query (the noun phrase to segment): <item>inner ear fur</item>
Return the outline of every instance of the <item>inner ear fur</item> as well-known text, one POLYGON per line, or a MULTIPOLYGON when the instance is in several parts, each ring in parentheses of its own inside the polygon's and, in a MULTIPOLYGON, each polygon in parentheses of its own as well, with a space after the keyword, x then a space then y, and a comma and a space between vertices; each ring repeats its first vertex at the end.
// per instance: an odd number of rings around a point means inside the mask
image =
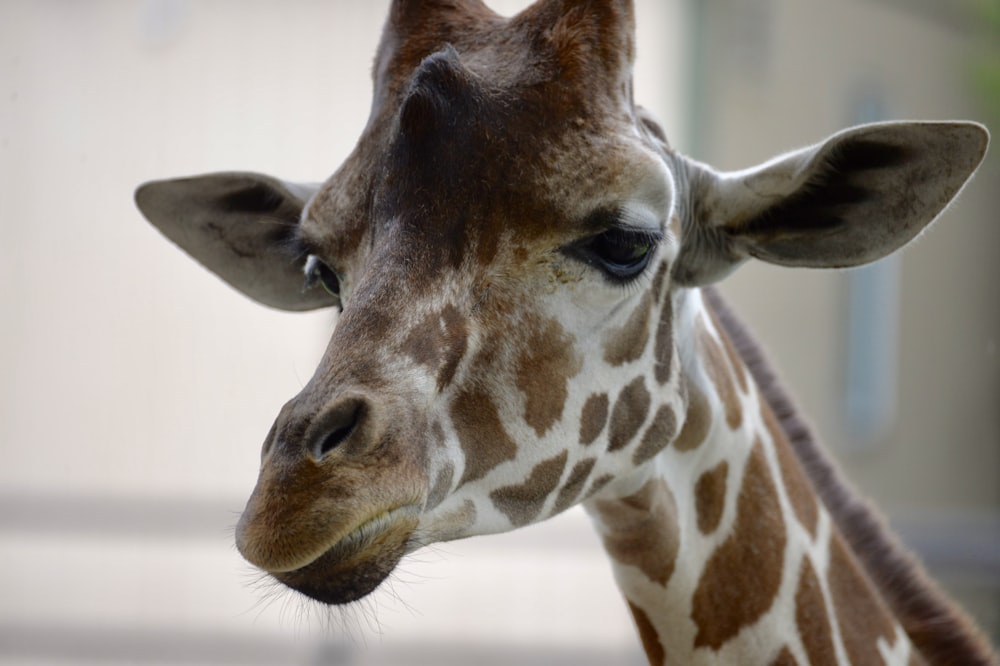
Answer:
POLYGON ((302 268, 304 257, 294 241, 296 228, 305 204, 319 186, 288 183, 269 176, 252 173, 231 172, 148 182, 139 187, 135 194, 136 203, 142 213, 157 229, 191 256, 232 286, 258 302, 283 310, 307 310, 335 305, 334 300, 321 289, 304 292, 302 268))
POLYGON ((684 239, 675 279, 692 284, 705 284, 719 278, 750 256, 784 266, 840 268, 861 265, 886 256, 909 242, 934 220, 962 188, 983 160, 990 137, 983 125, 967 122, 894 122, 861 126, 840 132, 818 145, 781 156, 763 165, 740 172, 719 174, 705 166, 683 158, 682 169, 690 183, 692 201, 684 220, 684 239))

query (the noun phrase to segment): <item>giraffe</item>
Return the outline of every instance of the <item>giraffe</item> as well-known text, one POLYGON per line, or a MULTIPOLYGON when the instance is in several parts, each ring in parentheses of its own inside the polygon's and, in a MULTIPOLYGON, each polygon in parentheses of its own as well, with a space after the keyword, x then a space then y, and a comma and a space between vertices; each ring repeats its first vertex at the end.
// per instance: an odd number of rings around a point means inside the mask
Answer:
POLYGON ((378 588, 405 555, 429 543, 508 531, 583 505, 601 538, 650 664, 997 664, 996 657, 973 624, 943 596, 836 474, 748 334, 711 286, 750 258, 793 267, 851 267, 894 253, 923 230, 962 189, 985 155, 989 134, 970 122, 895 122, 855 127, 742 172, 721 173, 672 149, 656 119, 632 101, 635 14, 630 0, 541 0, 513 17, 500 17, 478 0, 394 0, 375 56, 372 113, 352 154, 320 185, 293 184, 262 174, 233 172, 149 182, 135 192, 138 208, 163 234, 235 288, 263 304, 286 310, 337 308, 337 323, 314 376, 280 411, 263 445, 259 477, 236 529, 237 547, 245 558, 277 580, 322 604, 349 604, 378 588))

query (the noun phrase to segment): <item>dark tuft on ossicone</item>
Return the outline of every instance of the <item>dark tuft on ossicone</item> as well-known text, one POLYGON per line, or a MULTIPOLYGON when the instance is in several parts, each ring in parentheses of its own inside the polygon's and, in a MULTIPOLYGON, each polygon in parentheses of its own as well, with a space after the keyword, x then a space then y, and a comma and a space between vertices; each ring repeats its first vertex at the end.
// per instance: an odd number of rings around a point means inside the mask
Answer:
POLYGON ((476 105, 476 100, 481 96, 475 76, 462 64, 458 52, 449 44, 442 49, 425 58, 415 71, 402 103, 400 113, 400 129, 404 137, 416 139, 436 131, 448 130, 463 113, 476 105))

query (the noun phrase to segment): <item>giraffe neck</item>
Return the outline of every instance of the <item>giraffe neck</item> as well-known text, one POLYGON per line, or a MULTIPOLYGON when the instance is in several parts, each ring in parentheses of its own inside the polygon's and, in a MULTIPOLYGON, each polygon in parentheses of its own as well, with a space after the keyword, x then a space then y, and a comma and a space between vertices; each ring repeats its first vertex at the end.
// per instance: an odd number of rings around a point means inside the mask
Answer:
POLYGON ((681 331, 676 339, 689 340, 692 347, 678 350, 685 374, 688 403, 685 425, 676 440, 647 465, 586 504, 612 560, 615 575, 634 618, 650 663, 854 664, 869 663, 901 664, 920 663, 907 637, 859 563, 824 504, 817 497, 784 432, 726 334, 697 289, 677 293, 674 308, 681 331))

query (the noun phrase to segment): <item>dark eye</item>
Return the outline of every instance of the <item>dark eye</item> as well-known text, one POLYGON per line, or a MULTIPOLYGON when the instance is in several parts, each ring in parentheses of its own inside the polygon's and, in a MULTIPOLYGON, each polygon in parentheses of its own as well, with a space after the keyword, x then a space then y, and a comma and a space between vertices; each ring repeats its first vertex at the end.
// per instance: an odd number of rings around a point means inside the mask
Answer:
POLYGON ((592 237, 574 246, 573 253, 588 263, 597 267, 614 280, 626 281, 636 277, 645 269, 661 237, 656 231, 614 228, 592 237))
POLYGON ((317 284, 321 285, 326 292, 339 300, 340 294, 340 282, 335 272, 331 269, 314 255, 308 255, 304 269, 305 277, 304 290, 312 288, 317 284))

